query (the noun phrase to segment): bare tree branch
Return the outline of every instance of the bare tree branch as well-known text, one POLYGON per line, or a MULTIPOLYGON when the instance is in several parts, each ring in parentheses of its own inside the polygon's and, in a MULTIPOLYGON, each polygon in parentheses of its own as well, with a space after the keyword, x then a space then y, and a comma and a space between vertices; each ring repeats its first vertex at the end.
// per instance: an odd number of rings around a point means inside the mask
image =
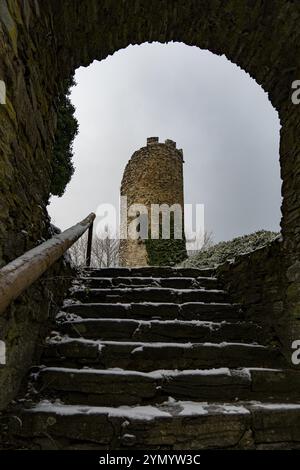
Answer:
MULTIPOLYGON (((94 235, 92 244, 91 261, 91 267, 97 268, 98 267, 111 267, 118 266, 119 262, 119 239, 113 238, 109 228, 106 228, 104 233, 99 237, 94 235)), ((73 264, 77 267, 81 267, 85 266, 85 262, 87 245, 87 235, 86 233, 70 248, 69 252, 73 264)))

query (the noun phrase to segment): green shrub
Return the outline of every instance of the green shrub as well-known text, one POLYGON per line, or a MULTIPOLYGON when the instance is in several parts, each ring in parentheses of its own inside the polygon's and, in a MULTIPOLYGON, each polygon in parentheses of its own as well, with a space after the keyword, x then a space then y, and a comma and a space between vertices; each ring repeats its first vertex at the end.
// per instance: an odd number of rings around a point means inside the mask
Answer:
POLYGON ((146 246, 148 258, 148 262, 150 266, 170 266, 175 265, 179 263, 187 257, 185 242, 185 240, 165 239, 159 239, 155 240, 148 239, 146 242, 146 246))
POLYGON ((186 241, 183 233, 183 239, 174 239, 174 218, 171 212, 170 221, 170 239, 162 239, 162 227, 160 222, 159 229, 159 239, 151 239, 151 235, 149 230, 149 238, 145 240, 146 247, 148 259, 148 264, 151 266, 170 266, 175 265, 187 258, 186 245, 186 241))
POLYGON ((75 84, 73 76, 71 79, 65 81, 62 91, 58 99, 57 128, 55 135, 55 140, 53 149, 52 170, 52 177, 50 191, 52 195, 62 196, 74 172, 73 160, 73 142, 78 132, 78 123, 75 117, 74 118, 75 109, 70 100, 70 89, 75 84))
POLYGON ((251 234, 235 238, 231 241, 221 242, 211 247, 204 250, 200 250, 197 254, 191 256, 182 263, 181 266, 186 267, 213 267, 239 255, 253 251, 269 243, 278 236, 278 233, 264 230, 260 230, 251 234))

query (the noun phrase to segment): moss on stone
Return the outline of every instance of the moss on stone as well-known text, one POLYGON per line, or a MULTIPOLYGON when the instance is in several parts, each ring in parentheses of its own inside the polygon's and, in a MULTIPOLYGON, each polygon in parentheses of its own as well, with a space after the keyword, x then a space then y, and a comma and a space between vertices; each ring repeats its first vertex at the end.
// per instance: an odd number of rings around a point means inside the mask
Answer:
POLYGON ((148 264, 151 266, 170 266, 175 265, 181 262, 187 258, 186 243, 184 232, 182 239, 174 239, 174 221, 173 214, 171 214, 170 221, 170 239, 162 239, 162 227, 160 223, 159 230, 159 239, 152 239, 150 231, 149 232, 149 238, 145 242, 148 260, 148 264))

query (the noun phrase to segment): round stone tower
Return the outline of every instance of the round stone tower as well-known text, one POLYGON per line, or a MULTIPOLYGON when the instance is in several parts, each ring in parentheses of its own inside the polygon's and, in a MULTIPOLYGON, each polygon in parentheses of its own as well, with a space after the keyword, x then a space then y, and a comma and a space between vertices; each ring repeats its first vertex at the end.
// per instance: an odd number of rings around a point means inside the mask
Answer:
MULTIPOLYGON (((123 201, 123 211, 121 207, 121 234, 128 234, 129 227, 134 219, 146 217, 146 234, 141 232, 135 241, 130 238, 121 240, 120 247, 120 265, 125 266, 172 265, 186 258, 186 252, 184 232, 184 202, 183 179, 183 151, 176 148, 176 142, 167 139, 164 143, 159 143, 158 137, 149 137, 147 141, 147 145, 134 153, 126 166, 121 183, 121 194, 123 201), (167 205, 171 208, 170 217, 170 235, 169 240, 164 236, 161 227, 163 219, 161 213, 156 226, 156 239, 153 235, 155 223, 153 215, 153 205, 167 205), (124 211, 124 195, 127 199, 127 210, 134 205, 144 205, 147 209, 147 215, 141 210, 124 211), (175 205, 180 206, 180 224, 178 224, 178 212, 175 220, 175 215, 171 212, 175 205), (177 236, 173 231, 177 226, 177 236), (178 226, 180 233, 180 239, 178 235, 178 226), (152 224, 152 236, 151 233, 151 222, 152 224)), ((137 231, 141 229, 141 224, 137 224, 137 231)))

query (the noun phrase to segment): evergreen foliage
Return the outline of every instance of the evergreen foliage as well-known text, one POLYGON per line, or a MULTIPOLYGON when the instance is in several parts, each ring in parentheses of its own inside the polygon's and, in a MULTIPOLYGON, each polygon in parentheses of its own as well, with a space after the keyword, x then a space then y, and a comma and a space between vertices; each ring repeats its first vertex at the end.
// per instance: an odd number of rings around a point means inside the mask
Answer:
POLYGON ((60 95, 58 101, 57 126, 53 151, 52 169, 53 171, 50 191, 52 195, 62 196, 74 172, 74 166, 72 161, 73 157, 73 142, 78 132, 78 122, 74 115, 75 109, 70 99, 70 89, 75 83, 73 77, 65 81, 62 93, 60 95))
POLYGON ((148 239, 145 240, 146 247, 148 258, 148 264, 151 266, 170 266, 175 265, 181 262, 187 258, 186 246, 186 242, 184 234, 182 239, 174 239, 174 218, 172 212, 170 215, 170 239, 162 239, 162 227, 160 222, 159 231, 159 239, 151 239, 150 232, 148 239))
POLYGON ((264 230, 260 230, 251 234, 237 237, 232 240, 218 243, 204 250, 200 250, 197 254, 191 256, 182 263, 181 266, 186 267, 194 267, 198 268, 205 267, 213 267, 237 256, 246 253, 248 253, 264 246, 269 243, 277 237, 279 233, 264 230))

